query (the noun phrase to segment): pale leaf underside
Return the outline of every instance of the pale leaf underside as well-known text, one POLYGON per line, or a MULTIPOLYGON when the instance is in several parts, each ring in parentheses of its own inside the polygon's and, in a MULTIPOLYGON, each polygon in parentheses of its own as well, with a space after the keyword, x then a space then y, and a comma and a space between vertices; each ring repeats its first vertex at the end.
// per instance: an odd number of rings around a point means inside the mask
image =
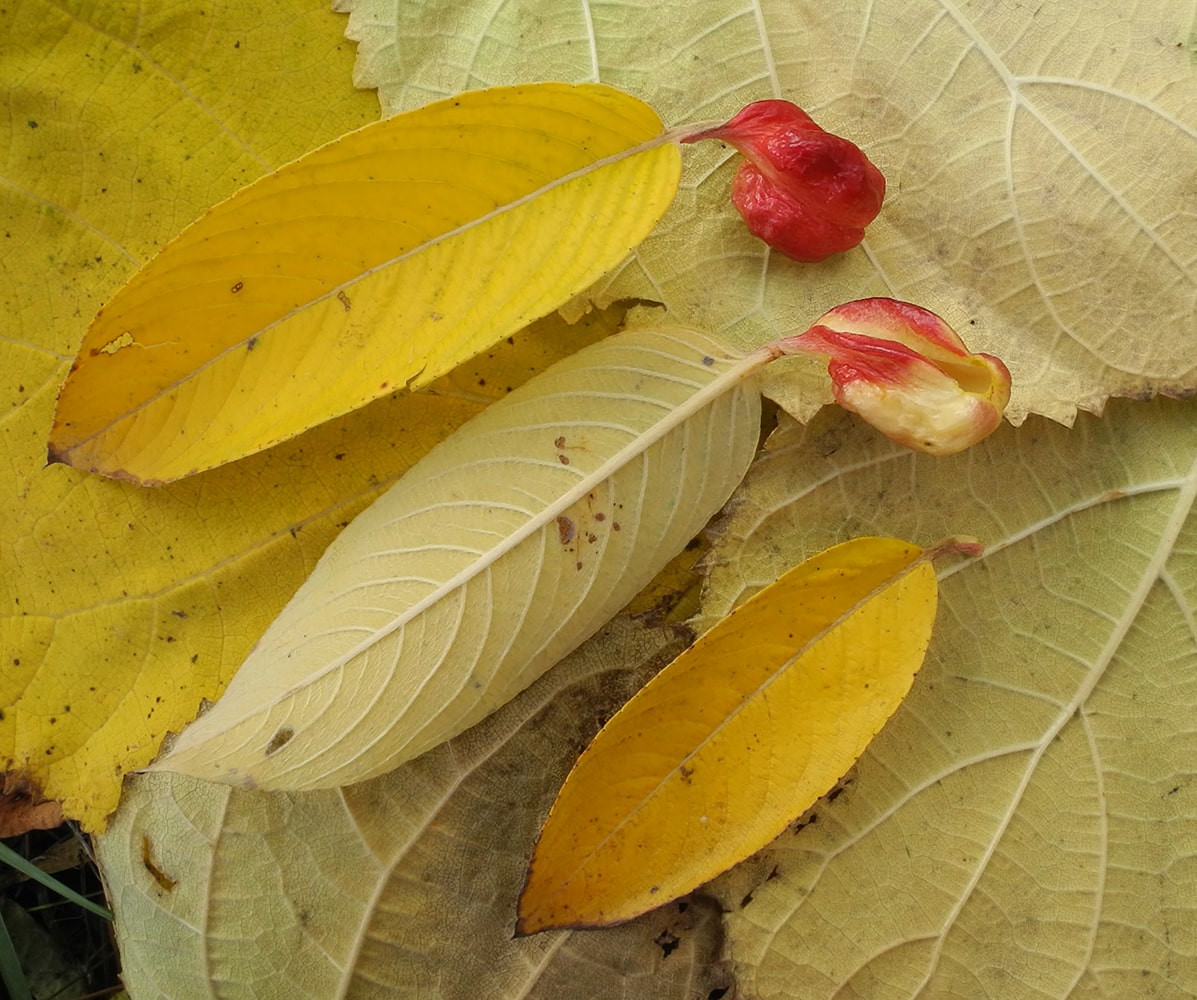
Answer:
POLYGON ((381 773, 445 740, 493 711, 603 624, 697 533, 738 484, 756 447, 760 397, 747 375, 758 362, 731 357, 706 338, 679 331, 624 334, 580 352, 489 409, 433 452, 341 534, 247 660, 215 707, 187 729, 155 767, 264 788, 302 789, 347 784, 381 773))
MULTIPOLYGON (((975 348, 1002 356, 1014 374, 1013 419, 1036 411, 1069 422, 1077 407, 1099 411, 1107 397, 1197 388, 1191 333, 1197 290, 1191 171, 1178 166, 1197 158, 1197 82, 1191 54, 1194 20, 1191 5, 1164 0, 1096 4, 1072 0, 1036 5, 877 0, 830 4, 792 0, 710 0, 701 4, 630 0, 613 9, 579 3, 545 16, 543 0, 508 0, 500 6, 338 0, 338 8, 352 11, 347 36, 359 43, 355 82, 378 89, 384 109, 391 113, 461 89, 535 78, 603 81, 647 100, 669 124, 729 117, 751 100, 785 98, 799 103, 823 126, 858 141, 888 178, 887 202, 860 248, 813 267, 787 261, 750 235, 728 201, 737 155, 711 142, 687 149, 680 193, 662 223, 606 287, 608 294, 658 299, 681 321, 751 347, 802 328, 828 308, 850 299, 879 294, 918 302, 944 315, 975 348), (537 25, 534 45, 525 36, 529 22, 537 25)), ((821 387, 818 380, 783 378, 784 363, 764 379, 764 390, 801 415, 810 415, 821 387)))
POLYGON ((841 536, 883 532, 930 538, 966 527, 988 546, 979 562, 942 572, 939 622, 927 661, 911 693, 831 801, 823 801, 753 864, 717 883, 730 915, 731 948, 749 995, 776 1000, 861 997, 933 997, 1189 997, 1197 990, 1195 832, 1197 657, 1194 500, 1197 496, 1197 442, 1189 407, 1159 403, 1151 407, 1119 405, 1101 422, 1085 418, 1071 433, 1036 421, 1015 434, 1007 430, 955 459, 926 459, 864 435, 840 414, 779 434, 749 477, 714 551, 705 620, 716 621, 737 598, 768 582, 779 569, 841 536))
POLYGON ((113 894, 126 985, 137 1000, 250 996, 263 1000, 328 1000, 333 997, 417 1000, 618 1000, 690 1000, 730 986, 730 975, 719 959, 719 911, 710 900, 658 912, 608 934, 545 934, 513 941, 514 903, 536 831, 575 755, 607 716, 686 643, 685 630, 649 629, 619 618, 529 690, 467 734, 388 774, 347 789, 298 794, 257 793, 171 774, 140 775, 128 784, 119 815, 99 841, 99 855, 113 894))
MULTIPOLYGON (((912 456, 838 413, 784 436, 761 458, 722 528, 706 609, 713 615, 831 540, 878 531, 935 538, 967 524, 990 544, 985 558, 944 576, 936 638, 913 692, 842 786, 769 849, 712 885, 723 904, 742 994, 772 1000, 861 997, 1190 997, 1197 991, 1194 772, 1192 748, 1197 691, 1194 669, 1196 436, 1188 407, 1114 406, 1106 422, 1082 419, 1072 433, 1038 420, 954 459, 912 456), (921 504, 912 499, 923 481, 935 487, 921 504)), ((297 796, 251 794, 165 774, 133 782, 101 850, 136 997, 209 996, 251 982, 259 997, 370 996, 501 998, 691 997, 652 988, 631 961, 559 964, 575 943, 624 942, 621 929, 510 940, 516 896, 537 827, 573 758, 589 737, 577 720, 609 714, 643 681, 617 682, 620 664, 639 663, 661 632, 618 621, 491 720, 392 774, 355 788, 297 796), (168 892, 144 864, 148 837, 150 862, 179 884, 168 892), (568 686, 583 663, 593 682, 568 686)), ((664 951, 672 932, 652 931, 664 951)), ((657 668, 679 651, 660 649, 657 668)))

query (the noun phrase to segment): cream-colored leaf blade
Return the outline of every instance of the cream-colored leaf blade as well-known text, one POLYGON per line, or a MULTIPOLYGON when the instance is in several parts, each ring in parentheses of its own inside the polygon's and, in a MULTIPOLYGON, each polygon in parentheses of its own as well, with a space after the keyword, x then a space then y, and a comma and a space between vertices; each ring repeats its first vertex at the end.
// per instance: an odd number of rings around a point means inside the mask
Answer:
POLYGON ((775 435, 716 534, 703 621, 717 621, 740 593, 752 592, 782 566, 846 532, 939 533, 964 525, 987 544, 983 559, 942 572, 940 618, 931 652, 911 693, 838 791, 742 871, 729 873, 712 887, 728 910, 729 943, 746 994, 782 1000, 858 997, 1187 997, 1197 995, 1195 879, 1194 722, 1197 715, 1197 517, 1197 431, 1192 405, 1115 403, 1105 419, 1082 418, 1071 432, 1038 420, 1015 432, 1007 428, 963 455, 941 460, 902 451, 837 413, 775 435), (842 497, 859 499, 845 512, 842 497))
POLYGON ((688 331, 626 333, 579 352, 492 407, 431 453, 340 536, 254 650, 216 706, 187 729, 155 767, 264 788, 305 789, 353 783, 386 771, 456 734, 507 701, 610 618, 700 529, 740 482, 755 449, 760 399, 749 377, 762 359, 732 357, 714 342, 688 331))
MULTIPOLYGON (((740 157, 711 142, 688 148, 679 194, 661 225, 638 247, 635 260, 602 284, 611 297, 648 296, 667 305, 675 320, 718 334, 744 349, 768 341, 845 300, 884 294, 931 306, 966 335, 971 348, 1000 355, 1015 375, 1009 416, 1018 422, 1030 411, 1070 422, 1078 408, 1099 412, 1106 398, 1191 390, 1197 382, 1191 338, 1197 271, 1191 168, 1197 154, 1197 74, 1193 73, 1193 6, 1169 0, 1094 3, 1060 0, 1049 7, 1005 3, 945 4, 928 0, 864 0, 835 4, 764 0, 748 6, 729 0, 684 5, 632 0, 619 4, 619 18, 590 17, 585 4, 543 19, 539 0, 506 0, 499 18, 482 4, 466 15, 454 5, 396 4, 390 0, 338 0, 351 14, 346 35, 359 43, 358 85, 376 87, 387 111, 400 111, 484 78, 493 85, 530 78, 597 80, 625 88, 650 103, 668 123, 717 119, 763 97, 796 100, 823 126, 858 142, 888 178, 886 205, 860 248, 814 266, 786 260, 749 234, 726 196, 740 157), (536 46, 516 45, 513 28, 536 21, 536 46), (486 63, 460 54, 486 52, 486 63), (677 45, 643 41, 677 37, 677 45), (420 40, 400 48, 394 38, 420 40)), ((763 390, 800 416, 809 416, 821 384, 804 365, 787 361, 766 372, 763 390)))
POLYGON ((323 1000, 374 997, 389 1000, 690 1000, 731 983, 718 958, 719 918, 713 903, 663 910, 608 933, 549 933, 512 940, 513 905, 536 831, 575 755, 609 714, 687 643, 686 629, 645 627, 643 621, 620 616, 517 698, 468 733, 377 779, 344 789, 298 794, 252 792, 172 774, 138 775, 128 782, 115 820, 96 846, 114 909, 124 982, 135 1000, 252 997, 256 1000, 323 1000), (705 911, 705 933, 690 919, 705 911))

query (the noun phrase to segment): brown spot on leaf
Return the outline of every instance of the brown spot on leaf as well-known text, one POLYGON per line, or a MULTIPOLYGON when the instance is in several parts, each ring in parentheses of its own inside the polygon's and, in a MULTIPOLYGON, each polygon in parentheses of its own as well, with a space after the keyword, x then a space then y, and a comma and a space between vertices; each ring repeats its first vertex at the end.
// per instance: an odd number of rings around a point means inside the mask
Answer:
POLYGON ((352 304, 350 298, 344 290, 340 290, 337 294, 337 299, 342 305, 345 311, 350 312, 352 304))
POLYGON ((155 863, 152 853, 152 843, 148 835, 142 834, 142 861, 145 868, 163 890, 170 892, 176 887, 177 881, 171 877, 155 863))
POLYGON ((266 748, 266 756, 269 757, 284 747, 294 737, 295 733, 293 728, 284 726, 279 728, 271 738, 266 748))
POLYGON ((243 290, 244 286, 243 281, 237 281, 231 288, 230 290, 232 294, 236 294, 243 290))
POLYGON ((564 436, 558 436, 554 441, 554 446, 559 449, 564 448, 566 440, 564 436))
MULTIPOLYGON (((10 770, 4 776, 3 786, 0 790, 0 837, 5 838, 20 836, 30 831, 51 829, 61 824, 64 818, 60 802, 45 799, 39 784, 23 772, 10 770)), ((13 767, 10 759, 7 767, 13 767)))
POLYGON ((559 516, 556 520, 558 528, 560 541, 562 545, 568 545, 573 541, 576 535, 576 525, 570 518, 563 516, 559 516))

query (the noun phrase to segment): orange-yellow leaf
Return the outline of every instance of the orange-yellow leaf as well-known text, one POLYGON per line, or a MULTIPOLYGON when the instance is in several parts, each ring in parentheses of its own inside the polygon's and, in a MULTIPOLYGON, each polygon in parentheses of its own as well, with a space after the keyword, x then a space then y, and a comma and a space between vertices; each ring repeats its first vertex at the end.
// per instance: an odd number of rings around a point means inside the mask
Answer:
POLYGON ((794 568, 737 609, 655 677, 600 732, 570 774, 542 830, 519 906, 518 933, 528 934, 549 928, 599 926, 627 920, 689 891, 762 848, 839 780, 901 703, 923 661, 935 615, 937 586, 928 552, 893 538, 861 538, 836 546, 794 568))
POLYGON ((532 84, 466 93, 352 132, 244 188, 189 227, 122 288, 94 320, 61 392, 49 447, 50 459, 102 474, 143 483, 165 482, 254 453, 403 386, 421 386, 568 300, 626 257, 665 211, 676 188, 681 162, 651 107, 617 90, 601 85, 532 84))

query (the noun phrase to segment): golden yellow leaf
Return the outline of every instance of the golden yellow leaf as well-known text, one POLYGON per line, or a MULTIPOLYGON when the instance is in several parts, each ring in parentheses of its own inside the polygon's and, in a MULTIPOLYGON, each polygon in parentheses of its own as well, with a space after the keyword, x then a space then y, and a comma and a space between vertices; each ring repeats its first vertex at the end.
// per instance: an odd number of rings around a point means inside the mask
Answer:
POLYGON ((518 933, 529 934, 550 928, 600 926, 627 920, 690 891, 763 847, 840 778, 900 704, 922 662, 935 616, 937 586, 929 553, 895 538, 871 537, 840 544, 796 566, 737 609, 654 678, 603 729, 572 770, 539 838, 519 905, 518 933))
POLYGON ((0 97, 10 112, 0 131, 0 408, 0 768, 25 778, 91 830, 115 807, 123 773, 150 760, 166 729, 177 728, 193 715, 201 697, 215 698, 253 641, 343 522, 477 406, 444 399, 422 416, 405 416, 387 400, 297 442, 192 483, 151 492, 44 464, 56 393, 91 315, 146 257, 209 204, 255 176, 371 119, 373 101, 347 83, 353 58, 323 0, 294 0, 267 8, 245 0, 142 5, 86 0, 65 6, 42 0, 0 4, 0 97), (413 433, 399 440, 394 428, 406 425, 413 433))
POLYGON ((770 359, 764 351, 743 359, 691 330, 626 331, 569 357, 489 408, 430 453, 341 534, 257 645, 216 705, 187 728, 153 767, 261 789, 306 790, 350 784, 386 772, 462 731, 502 705, 606 622, 696 534, 739 484, 757 447, 760 396, 750 375, 770 359))
POLYGON ((71 14, 41 0, 23 0, 0 11, 0 88, 14 109, 0 189, 0 299, 10 302, 0 323, 0 729, 0 767, 63 803, 65 814, 95 831, 116 806, 123 774, 150 761, 165 734, 192 719, 202 698, 213 699, 342 526, 439 439, 540 367, 615 329, 623 310, 593 314, 575 328, 549 317, 466 366, 426 398, 390 396, 275 449, 182 483, 151 491, 43 463, 56 393, 90 317, 138 263, 207 204, 254 176, 368 120, 374 100, 350 87, 351 55, 324 0, 296 0, 266 9, 260 3, 230 2, 215 10, 199 2, 126 10, 105 0, 73 5, 71 14), (214 82, 209 73, 239 82, 235 93, 214 82), (246 98, 247 93, 271 95, 270 108, 246 98))
POLYGON ((49 450, 51 459, 112 477, 150 484, 164 483, 251 454, 407 385, 420 387, 566 301, 625 258, 665 211, 677 186, 681 159, 651 108, 629 95, 602 85, 533 84, 464 94, 357 130, 277 170, 214 207, 147 264, 97 315, 60 394, 49 450))

